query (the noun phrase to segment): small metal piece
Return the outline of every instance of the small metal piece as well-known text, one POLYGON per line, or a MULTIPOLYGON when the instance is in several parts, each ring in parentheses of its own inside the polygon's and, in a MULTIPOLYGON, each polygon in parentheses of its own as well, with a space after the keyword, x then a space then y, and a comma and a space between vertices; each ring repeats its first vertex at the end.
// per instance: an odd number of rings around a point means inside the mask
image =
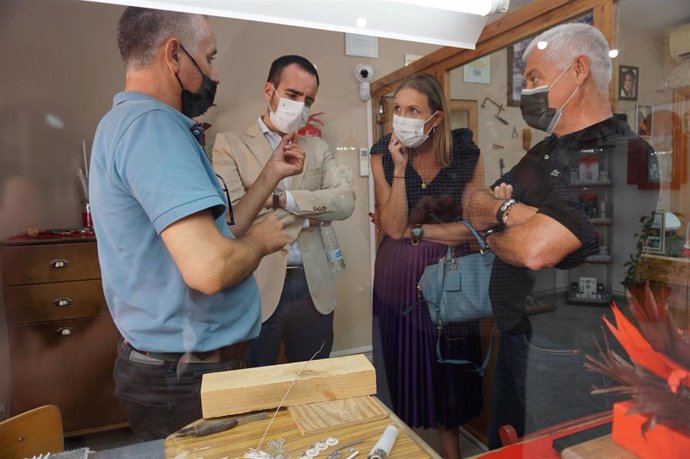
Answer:
POLYGON ((339 442, 339 440, 337 438, 333 437, 328 437, 325 441, 326 444, 330 446, 334 446, 338 444, 339 442))
POLYGON ((332 453, 326 458, 329 459, 338 459, 342 457, 344 451, 349 449, 349 453, 350 452, 354 451, 353 446, 360 444, 364 442, 364 440, 358 440, 351 442, 344 445, 340 448, 332 453))
POLYGON ((69 336, 73 334, 74 333, 74 329, 69 327, 60 327, 56 332, 58 335, 63 336, 69 336))
POLYGON ((58 298, 53 301, 53 305, 56 307, 65 307, 70 305, 74 302, 69 298, 65 297, 61 297, 63 298, 58 298))
POLYGON ((315 447, 311 447, 306 450, 307 455, 314 457, 318 456, 320 451, 316 448, 315 447))
POLYGON ((314 446, 317 450, 322 451, 326 450, 328 447, 328 445, 324 442, 326 441, 317 441, 314 446))
POLYGON ((69 265, 69 261, 64 259, 55 259, 50 262, 49 265, 51 268, 58 269, 65 268, 69 265))

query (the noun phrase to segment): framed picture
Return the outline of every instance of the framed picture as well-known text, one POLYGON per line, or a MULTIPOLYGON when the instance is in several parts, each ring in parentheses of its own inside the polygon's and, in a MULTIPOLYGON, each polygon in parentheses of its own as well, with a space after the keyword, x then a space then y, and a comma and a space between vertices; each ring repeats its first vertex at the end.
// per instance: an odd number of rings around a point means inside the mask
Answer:
POLYGON ((661 254, 665 254, 665 222, 664 220, 665 212, 654 212, 652 223, 649 229, 643 249, 645 253, 661 254))
POLYGON ((524 51, 531 41, 533 37, 529 37, 511 45, 507 48, 508 58, 507 101, 507 105, 519 107, 520 103, 521 93, 524 86, 523 69, 524 71, 524 63, 522 59, 524 51))
POLYGON ((491 69, 490 62, 491 56, 488 55, 466 64, 463 66, 464 74, 464 82, 471 83, 475 83, 490 84, 490 77, 491 69))
POLYGON ((618 78, 619 98, 621 100, 628 100, 635 101, 637 100, 639 76, 639 68, 625 65, 620 65, 619 68, 618 78))
MULTIPOLYGON (((524 77, 523 79, 524 68, 523 55, 526 48, 534 37, 528 37, 507 47, 507 68, 508 72, 507 79, 507 105, 519 107, 520 103, 521 94, 523 87, 524 77)), ((593 15, 591 12, 567 22, 593 24, 593 15)))
POLYGON ((645 137, 652 136, 652 121, 653 105, 642 104, 637 103, 635 110, 635 131, 639 136, 645 137))

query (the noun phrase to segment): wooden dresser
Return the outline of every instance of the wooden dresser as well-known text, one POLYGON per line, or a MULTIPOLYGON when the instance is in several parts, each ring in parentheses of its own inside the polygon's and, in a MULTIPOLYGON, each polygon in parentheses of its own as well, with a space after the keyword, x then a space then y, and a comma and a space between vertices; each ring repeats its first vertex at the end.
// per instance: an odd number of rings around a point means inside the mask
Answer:
POLYGON ((102 291, 96 245, 94 238, 64 238, 44 240, 27 239, 4 241, 0 247, 4 300, 9 339, 11 386, 11 416, 44 404, 54 404, 60 407, 65 434, 69 436, 124 426, 125 418, 113 393, 114 385, 112 371, 119 334, 109 314, 102 291))

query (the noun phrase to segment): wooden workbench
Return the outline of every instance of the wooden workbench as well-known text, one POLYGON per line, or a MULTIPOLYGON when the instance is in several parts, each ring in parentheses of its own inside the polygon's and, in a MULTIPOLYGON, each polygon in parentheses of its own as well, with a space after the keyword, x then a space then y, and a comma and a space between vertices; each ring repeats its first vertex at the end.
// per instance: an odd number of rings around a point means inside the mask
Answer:
MULTIPOLYGON (((264 441, 264 445, 269 441, 280 438, 287 441, 286 446, 292 458, 299 458, 312 444, 332 436, 339 440, 339 444, 328 448, 319 454, 318 458, 325 458, 338 449, 353 442, 362 441, 353 447, 360 452, 357 458, 365 458, 388 425, 395 425, 398 429, 399 433, 389 458, 441 458, 438 454, 381 402, 374 399, 388 414, 388 418, 337 429, 324 433, 302 436, 286 409, 280 409, 264 441)), ((240 458, 251 449, 256 448, 266 428, 271 422, 272 413, 268 419, 245 424, 224 432, 199 438, 172 438, 164 440, 166 458, 186 457, 203 458, 240 458)), ((342 459, 346 458, 350 454, 343 454, 342 459)))

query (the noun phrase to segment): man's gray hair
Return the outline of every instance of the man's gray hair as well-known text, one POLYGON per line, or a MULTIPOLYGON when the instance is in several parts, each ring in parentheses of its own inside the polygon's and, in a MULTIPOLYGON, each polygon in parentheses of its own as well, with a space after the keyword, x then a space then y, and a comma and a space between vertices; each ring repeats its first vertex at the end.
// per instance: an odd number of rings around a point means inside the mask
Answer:
POLYGON ((195 49, 203 35, 204 27, 202 21, 204 17, 199 15, 161 10, 132 7, 128 7, 120 18, 117 29, 117 41, 121 56, 127 70, 144 68, 151 63, 162 44, 171 37, 176 37, 185 48, 191 52, 195 49))
POLYGON ((544 50, 545 59, 556 66, 557 70, 562 71, 579 56, 584 55, 590 59, 590 75, 598 90, 603 94, 607 94, 612 72, 612 66, 609 54, 609 46, 603 34, 593 26, 582 23, 566 23, 545 31, 531 41, 523 55, 523 62, 526 62, 530 54, 539 42, 546 42, 547 46, 544 50))

